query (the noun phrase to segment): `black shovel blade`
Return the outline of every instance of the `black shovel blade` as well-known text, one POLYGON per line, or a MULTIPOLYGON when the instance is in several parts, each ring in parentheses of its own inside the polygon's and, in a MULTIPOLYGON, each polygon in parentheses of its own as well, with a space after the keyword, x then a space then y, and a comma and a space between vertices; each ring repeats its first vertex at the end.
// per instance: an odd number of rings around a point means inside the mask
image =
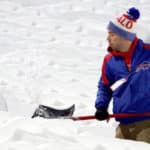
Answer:
POLYGON ((73 114, 75 109, 75 105, 74 104, 68 108, 64 109, 58 109, 51 107, 43 105, 39 105, 37 109, 35 111, 32 116, 32 118, 39 117, 47 118, 48 119, 63 118, 70 118, 73 114))

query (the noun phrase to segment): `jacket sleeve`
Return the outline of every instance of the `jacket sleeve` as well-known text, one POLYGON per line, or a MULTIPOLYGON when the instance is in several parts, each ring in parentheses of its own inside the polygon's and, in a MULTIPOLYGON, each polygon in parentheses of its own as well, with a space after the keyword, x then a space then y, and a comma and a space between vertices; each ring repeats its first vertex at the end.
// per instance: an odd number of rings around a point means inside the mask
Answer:
POLYGON ((112 76, 110 72, 110 68, 108 66, 108 61, 109 61, 111 57, 112 56, 109 55, 105 56, 102 67, 102 74, 100 79, 98 83, 98 89, 96 98, 95 105, 96 109, 103 108, 101 107, 106 108, 108 108, 109 103, 112 97, 112 92, 110 88, 111 83, 110 82, 112 76))

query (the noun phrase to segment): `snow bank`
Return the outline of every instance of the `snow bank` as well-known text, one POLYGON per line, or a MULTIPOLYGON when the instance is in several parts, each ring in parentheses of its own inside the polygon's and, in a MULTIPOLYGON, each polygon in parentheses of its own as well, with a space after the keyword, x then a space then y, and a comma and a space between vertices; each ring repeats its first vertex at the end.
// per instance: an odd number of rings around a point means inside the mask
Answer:
POLYGON ((73 104, 77 105, 74 115, 78 115, 95 114, 94 104, 97 87, 97 82, 100 75, 100 69, 103 57, 106 53, 107 42, 106 39, 107 33, 106 26, 111 17, 118 15, 120 11, 125 10, 127 6, 134 6, 139 7, 143 16, 141 16, 142 21, 140 25, 143 27, 139 34, 148 40, 147 27, 144 26, 149 24, 149 0, 135 1, 124 1, 118 0, 114 1, 100 0, 39 0, 0 0, 0 90, 0 146, 2 150, 47 150, 51 149, 58 150, 110 150, 133 150, 150 149, 149 144, 125 140, 114 139, 116 123, 113 119, 109 123, 103 122, 99 122, 95 120, 87 121, 75 122, 71 120, 61 119, 45 120, 41 118, 31 119, 32 113, 39 104, 43 104, 59 108, 64 108, 73 104))

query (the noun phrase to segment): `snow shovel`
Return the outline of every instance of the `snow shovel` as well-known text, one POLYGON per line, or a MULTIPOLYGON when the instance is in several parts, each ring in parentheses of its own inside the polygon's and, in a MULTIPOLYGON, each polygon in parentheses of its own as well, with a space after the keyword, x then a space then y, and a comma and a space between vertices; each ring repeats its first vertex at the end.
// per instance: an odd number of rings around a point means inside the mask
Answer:
MULTIPOLYGON (((73 104, 73 105, 65 109, 58 109, 51 107, 43 105, 39 105, 39 106, 35 111, 32 116, 32 118, 38 117, 42 117, 48 119, 60 119, 58 118, 67 119, 71 119, 75 121, 86 120, 96 119, 94 115, 84 116, 75 116, 74 118, 73 114, 75 110, 75 104, 73 104)), ((147 112, 143 113, 123 113, 113 114, 109 114, 108 118, 107 118, 108 120, 112 118, 123 118, 140 117, 150 117, 150 112, 147 112)))
POLYGON ((64 119, 66 118, 70 118, 73 114, 75 109, 75 105, 73 103, 73 105, 65 109, 58 109, 51 107, 43 105, 39 105, 34 112, 32 116, 32 118, 39 117, 48 118, 46 119, 64 118, 64 119))

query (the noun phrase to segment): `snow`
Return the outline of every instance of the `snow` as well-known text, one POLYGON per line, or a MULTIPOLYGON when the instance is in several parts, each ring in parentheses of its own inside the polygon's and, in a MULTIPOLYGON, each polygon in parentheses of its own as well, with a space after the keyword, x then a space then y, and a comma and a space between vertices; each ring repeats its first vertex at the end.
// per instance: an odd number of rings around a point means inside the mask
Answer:
MULTIPOLYGON (((106 53, 107 42, 106 40, 107 32, 106 27, 109 20, 124 10, 131 6, 139 7, 142 15, 139 24, 139 36, 150 42, 149 30, 147 27, 150 22, 149 16, 150 12, 149 0, 141 0, 135 1, 109 0, 0 0, 0 90, 0 146, 2 150, 47 150, 51 149, 56 150, 120 150, 140 150, 144 148, 144 150, 150 150, 149 144, 142 142, 138 142, 127 140, 115 139, 115 129, 117 125, 116 121, 112 119, 107 123, 104 121, 100 122, 95 120, 83 121, 74 121, 67 119, 46 119, 40 118, 30 119, 36 107, 40 104, 51 106, 60 109, 68 107, 73 104, 77 105, 73 116, 88 115, 93 115, 95 111, 94 105, 97 88, 97 83, 101 74, 100 70, 103 58, 106 53)), ((112 108, 110 104, 110 113, 112 108)))

